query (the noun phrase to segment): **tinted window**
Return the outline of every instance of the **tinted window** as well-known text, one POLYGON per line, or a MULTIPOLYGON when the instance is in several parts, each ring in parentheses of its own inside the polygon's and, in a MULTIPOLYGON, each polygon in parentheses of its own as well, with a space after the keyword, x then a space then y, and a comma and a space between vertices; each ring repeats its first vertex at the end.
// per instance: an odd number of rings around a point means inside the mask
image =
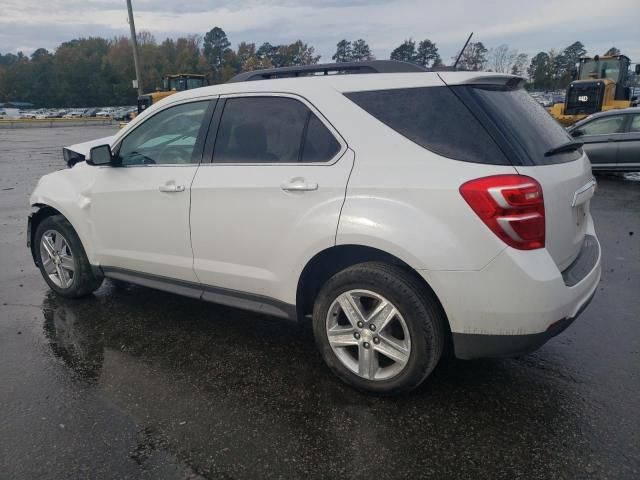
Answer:
POLYGON ((317 117, 317 116, 310 112, 309 121, 307 128, 305 140, 303 147, 302 158, 302 162, 325 162, 330 160, 337 154, 340 149, 340 145, 333 135, 317 117))
POLYGON ((214 162, 225 163, 283 163, 298 162, 300 158, 302 138, 309 112, 306 106, 294 99, 281 97, 244 97, 228 99, 225 105, 217 135, 214 153, 214 162))
POLYGON ((451 90, 447 87, 422 87, 418 88, 397 89, 346 93, 347 97, 376 118, 394 130, 421 146, 438 154, 455 159, 471 162, 491 164, 509 164, 509 162, 485 129, 451 90))
POLYGON ((208 100, 184 104, 168 108, 156 114, 142 123, 123 139, 119 149, 119 157, 123 165, 160 164, 183 164, 198 160, 192 158, 195 145, 203 118, 209 104, 208 100))
POLYGON ((578 128, 586 135, 603 135, 621 132, 621 128, 624 122, 624 116, 620 115, 621 116, 609 116, 596 119, 582 125, 578 128))
POLYGON ((512 159, 514 163, 536 165, 541 164, 560 163, 577 159, 581 155, 580 151, 561 153, 547 157, 543 154, 551 149, 573 140, 560 125, 551 117, 549 113, 530 96, 524 89, 492 86, 466 86, 453 88, 460 92, 461 98, 469 98, 470 102, 477 101, 477 105, 487 117, 487 121, 503 136, 506 143, 505 147, 514 152, 512 159))
POLYGON ((629 131, 632 132, 640 132, 640 115, 634 115, 632 118, 629 131))

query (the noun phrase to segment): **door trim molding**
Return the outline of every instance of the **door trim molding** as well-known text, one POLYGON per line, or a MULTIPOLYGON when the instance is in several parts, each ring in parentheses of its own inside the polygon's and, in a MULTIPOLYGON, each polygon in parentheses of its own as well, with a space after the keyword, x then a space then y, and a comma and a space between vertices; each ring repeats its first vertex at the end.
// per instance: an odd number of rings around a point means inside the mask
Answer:
POLYGON ((127 282, 192 298, 272 316, 294 320, 297 320, 297 310, 295 306, 270 297, 192 282, 115 267, 105 266, 101 268, 105 277, 127 282))

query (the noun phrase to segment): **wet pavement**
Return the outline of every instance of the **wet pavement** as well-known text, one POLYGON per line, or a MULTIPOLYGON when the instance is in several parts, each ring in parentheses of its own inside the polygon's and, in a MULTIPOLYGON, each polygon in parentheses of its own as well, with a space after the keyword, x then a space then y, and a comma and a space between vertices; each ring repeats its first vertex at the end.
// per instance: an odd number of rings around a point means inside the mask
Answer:
POLYGON ((48 290, 25 247, 27 200, 40 175, 62 167, 61 146, 111 134, 110 126, 0 131, 0 479, 106 478, 192 479, 199 478, 479 478, 640 479, 640 177, 601 176, 592 207, 603 249, 603 275, 599 291, 589 308, 572 327, 534 354, 517 359, 444 362, 416 392, 400 398, 378 398, 357 393, 341 383, 323 365, 308 327, 138 287, 106 282, 93 297, 77 301, 62 300, 48 290))

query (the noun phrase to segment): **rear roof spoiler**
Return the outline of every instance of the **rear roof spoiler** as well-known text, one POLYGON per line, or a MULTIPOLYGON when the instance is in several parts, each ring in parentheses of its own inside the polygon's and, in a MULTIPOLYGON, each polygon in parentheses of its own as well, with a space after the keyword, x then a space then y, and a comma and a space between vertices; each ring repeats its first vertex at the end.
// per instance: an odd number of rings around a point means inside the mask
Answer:
POLYGON ((438 74, 445 84, 450 85, 490 85, 503 86, 514 89, 523 86, 525 81, 523 78, 514 75, 498 74, 491 73, 485 74, 478 72, 464 72, 468 75, 463 76, 458 73, 438 72, 438 74))
POLYGON ((231 78, 227 83, 233 83, 260 80, 318 75, 343 74, 384 73, 406 73, 427 72, 429 70, 419 65, 407 62, 392 60, 371 60, 373 61, 351 62, 297 66, 258 70, 241 73, 231 78))

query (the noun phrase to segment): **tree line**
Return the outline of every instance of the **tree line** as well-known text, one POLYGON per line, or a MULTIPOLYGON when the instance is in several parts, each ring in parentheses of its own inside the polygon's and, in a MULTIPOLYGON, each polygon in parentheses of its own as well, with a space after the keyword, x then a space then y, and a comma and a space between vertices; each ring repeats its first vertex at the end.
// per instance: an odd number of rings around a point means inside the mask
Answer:
MULTIPOLYGON (((131 43, 126 36, 109 39, 94 37, 77 39, 62 43, 53 53, 41 47, 28 56, 21 53, 0 55, 0 102, 13 101, 27 101, 39 107, 98 106, 135 104, 137 94, 131 83, 135 76, 131 43)), ((300 40, 287 44, 273 44, 266 42, 260 45, 243 41, 234 49, 222 27, 214 27, 203 36, 193 35, 159 42, 148 32, 138 33, 143 91, 150 92, 162 87, 162 75, 176 73, 204 73, 212 84, 224 82, 240 72, 266 68, 316 64, 320 59, 314 47, 300 40)), ((480 41, 470 43, 461 55, 457 67, 462 70, 489 71, 514 74, 526 77, 534 89, 564 88, 571 80, 571 71, 580 56, 584 56, 586 51, 582 42, 575 42, 561 51, 538 52, 529 62, 528 55, 503 44, 489 49, 480 41)), ((436 69, 446 67, 436 44, 427 38, 417 41, 410 38, 391 51, 390 58, 410 62, 436 69)), ((342 39, 337 44, 332 60, 338 63, 364 61, 376 59, 364 38, 354 40, 342 39)), ((451 58, 450 66, 457 60, 459 52, 451 58)), ((620 53, 613 47, 608 53, 620 53)))

